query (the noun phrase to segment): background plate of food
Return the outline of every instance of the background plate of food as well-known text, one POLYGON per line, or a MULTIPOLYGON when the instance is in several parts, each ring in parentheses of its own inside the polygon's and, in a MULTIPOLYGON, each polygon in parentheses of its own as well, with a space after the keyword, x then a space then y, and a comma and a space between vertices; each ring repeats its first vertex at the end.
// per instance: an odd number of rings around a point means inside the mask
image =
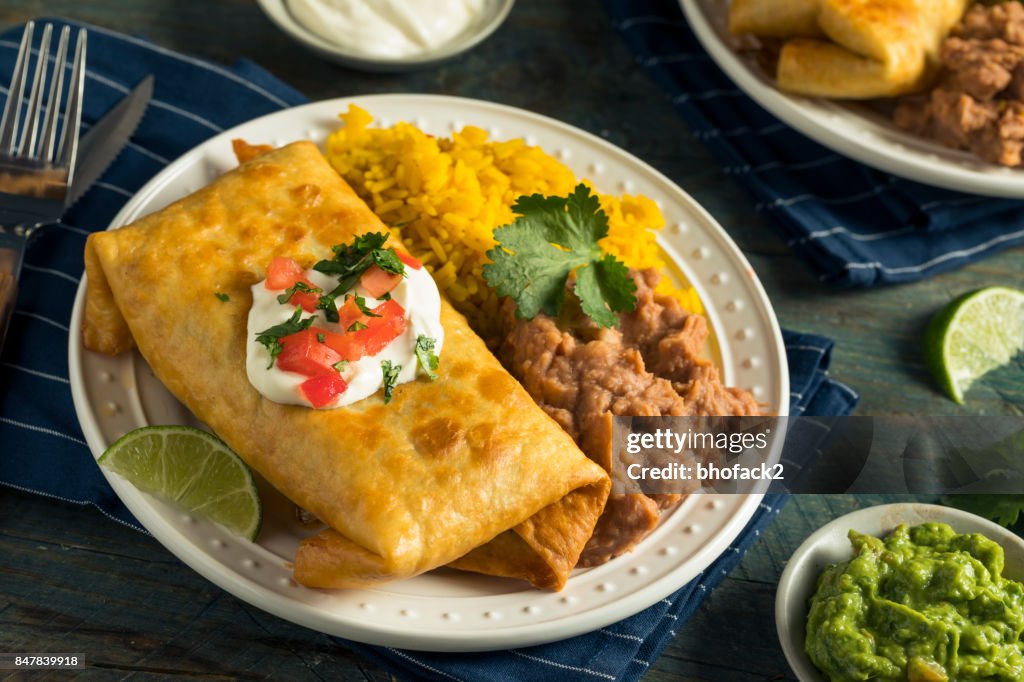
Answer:
MULTIPOLYGON (((261 117, 217 136, 181 157, 146 185, 115 218, 110 228, 125 226, 221 179, 238 164, 231 141, 238 139, 285 149, 279 155, 311 153, 289 142, 313 140, 341 174, 434 276, 439 288, 509 364, 516 364, 515 348, 501 340, 501 301, 476 278, 484 251, 493 245, 491 231, 511 217, 508 206, 520 194, 566 195, 584 178, 599 193, 611 227, 602 247, 648 275, 637 275, 639 299, 668 301, 701 341, 710 333, 689 366, 706 380, 699 394, 685 398, 702 409, 753 409, 782 416, 788 412, 788 372, 779 328, 768 299, 752 268, 720 226, 679 187, 637 158, 584 131, 532 113, 488 102, 429 95, 377 95, 320 102, 261 117)), ((293 563, 299 543, 319 530, 293 503, 260 479, 264 523, 256 542, 249 542, 136 489, 119 475, 103 472, 135 517, 166 547, 202 575, 242 599, 279 616, 323 632, 375 644, 436 651, 473 651, 532 645, 594 630, 633 614, 677 590, 707 567, 741 531, 760 501, 760 495, 694 495, 668 505, 646 504, 654 524, 631 542, 590 547, 589 567, 574 570, 561 591, 539 589, 521 581, 443 568, 405 579, 354 589, 314 589, 297 583, 293 563)), ((73 397, 87 441, 97 458, 122 434, 144 425, 203 425, 173 395, 136 350, 110 356, 85 349, 81 335, 73 333, 69 351, 73 397)), ((71 328, 88 327, 87 280, 82 280, 71 328)), ((229 296, 209 290, 200 302, 226 312, 229 296)), ((223 220, 224 211, 207 201, 208 219, 223 220)), ((403 384, 395 388, 395 405, 402 405, 403 384)), ((506 315, 504 321, 521 331, 520 322, 506 315)), ((548 414, 556 414, 560 406, 547 403, 548 414)), ((258 160, 248 176, 260 176, 258 160)), ((230 198, 244 209, 246 199, 230 198)))
POLYGON ((875 0, 869 3, 823 2, 819 0, 681 0, 680 4, 693 31, 718 66, 752 99, 783 121, 819 143, 860 162, 921 183, 981 195, 1014 198, 1024 197, 1024 171, 1020 170, 1024 131, 1024 104, 1018 83, 1024 84, 1023 50, 1017 39, 1024 35, 1024 9, 1017 2, 973 6, 964 0, 934 2, 875 0))

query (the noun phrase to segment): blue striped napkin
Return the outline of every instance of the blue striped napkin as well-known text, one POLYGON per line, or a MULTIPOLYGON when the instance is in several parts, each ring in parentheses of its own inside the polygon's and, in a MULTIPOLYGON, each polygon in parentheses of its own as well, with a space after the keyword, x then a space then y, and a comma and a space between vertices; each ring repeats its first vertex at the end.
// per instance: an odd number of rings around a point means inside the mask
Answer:
POLYGON ((750 192, 757 210, 771 219, 789 245, 811 267, 820 280, 840 286, 869 286, 913 281, 970 263, 1002 249, 1024 243, 1024 202, 988 198, 935 188, 893 176, 840 156, 788 127, 751 100, 715 65, 687 25, 677 0, 602 0, 612 21, 641 65, 648 71, 692 130, 693 136, 705 144, 729 175, 750 192))
MULTIPOLYGON (((256 116, 306 101, 302 95, 251 63, 243 61, 227 68, 171 52, 146 41, 90 26, 89 59, 84 117, 87 125, 95 121, 148 73, 156 74, 155 98, 132 141, 105 175, 65 217, 62 225, 46 230, 28 251, 20 296, 5 348, 0 356, 0 484, 98 509, 114 520, 142 530, 102 477, 87 447, 73 409, 68 380, 67 347, 73 298, 83 271, 82 256, 85 237, 92 231, 104 229, 126 200, 173 159, 214 134, 256 116)), ((601 679, 637 680, 710 591, 722 580, 777 512, 782 499, 768 497, 735 545, 690 585, 642 613, 600 631, 558 643, 521 650, 469 655, 410 652, 337 640, 406 679, 559 679, 572 672, 601 679)), ((826 376, 832 343, 826 338, 786 332, 785 339, 790 362, 793 413, 846 415, 856 404, 857 394, 826 376)), ((22 29, 17 28, 0 35, 0 74, 10 73, 22 29)))

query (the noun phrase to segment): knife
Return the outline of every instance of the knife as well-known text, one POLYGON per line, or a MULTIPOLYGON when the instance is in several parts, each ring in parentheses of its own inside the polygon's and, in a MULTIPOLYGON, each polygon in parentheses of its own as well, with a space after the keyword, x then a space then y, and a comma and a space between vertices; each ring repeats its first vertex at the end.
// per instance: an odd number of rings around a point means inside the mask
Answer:
MULTIPOLYGON (((143 116, 152 96, 154 80, 153 75, 148 75, 79 139, 77 159, 64 205, 66 209, 79 199, 105 171, 127 143, 143 116)), ((5 235, 0 230, 0 351, 3 346, 9 320, 13 311, 18 291, 17 280, 25 250, 34 232, 44 228, 46 224, 33 227, 17 239, 4 239, 5 235)))
POLYGON ((66 205, 70 206, 78 200, 106 170, 127 143, 144 115, 153 92, 154 77, 151 73, 140 82, 114 107, 87 131, 79 142, 78 157, 70 190, 67 197, 66 205))

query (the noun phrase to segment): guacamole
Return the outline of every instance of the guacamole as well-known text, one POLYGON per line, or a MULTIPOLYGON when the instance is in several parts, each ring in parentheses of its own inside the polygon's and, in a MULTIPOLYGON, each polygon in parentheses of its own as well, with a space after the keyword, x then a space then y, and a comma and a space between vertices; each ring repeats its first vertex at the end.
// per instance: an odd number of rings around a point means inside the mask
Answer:
POLYGON ((834 682, 870 680, 924 682, 1024 681, 1024 585, 1002 577, 1004 558, 1002 547, 981 534, 959 535, 947 524, 929 523, 911 527, 902 524, 883 540, 850 530, 849 537, 855 551, 852 560, 827 568, 819 578, 816 593, 810 601, 805 649, 814 664, 834 682))

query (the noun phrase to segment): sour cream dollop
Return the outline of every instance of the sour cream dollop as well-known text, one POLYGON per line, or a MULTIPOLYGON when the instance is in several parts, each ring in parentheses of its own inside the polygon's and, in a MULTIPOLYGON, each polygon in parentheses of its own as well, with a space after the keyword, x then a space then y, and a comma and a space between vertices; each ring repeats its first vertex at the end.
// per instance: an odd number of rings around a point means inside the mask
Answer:
POLYGON ((289 8, 298 21, 309 30, 327 41, 350 47, 368 56, 387 57, 405 57, 424 53, 445 44, 460 34, 479 17, 483 9, 483 0, 289 0, 289 8))
MULTIPOLYGON (((319 409, 332 409, 353 403, 373 395, 385 385, 381 362, 388 361, 401 367, 394 385, 413 381, 420 371, 415 349, 417 337, 421 335, 435 340, 434 353, 439 356, 443 345, 444 330, 440 321, 441 298, 435 282, 425 269, 406 266, 404 279, 390 292, 391 299, 401 305, 405 312, 406 329, 379 352, 348 363, 339 371, 348 388, 336 400, 319 409)), ((252 285, 253 303, 249 313, 246 367, 249 381, 265 397, 274 402, 314 407, 299 388, 310 377, 296 372, 280 370, 277 361, 269 368, 271 357, 269 350, 255 339, 261 332, 291 319, 296 305, 280 303, 277 298, 284 291, 268 289, 264 280, 252 285)), ((312 284, 326 293, 338 285, 337 279, 309 269, 303 274, 312 284)), ((302 320, 315 314, 317 318, 312 325, 313 332, 318 328, 338 334, 347 333, 337 324, 328 322, 322 310, 314 313, 302 311, 302 320)), ((384 302, 370 296, 358 283, 349 293, 364 297, 366 307, 372 309, 384 302)), ((345 296, 338 296, 338 306, 344 303, 345 296)))

